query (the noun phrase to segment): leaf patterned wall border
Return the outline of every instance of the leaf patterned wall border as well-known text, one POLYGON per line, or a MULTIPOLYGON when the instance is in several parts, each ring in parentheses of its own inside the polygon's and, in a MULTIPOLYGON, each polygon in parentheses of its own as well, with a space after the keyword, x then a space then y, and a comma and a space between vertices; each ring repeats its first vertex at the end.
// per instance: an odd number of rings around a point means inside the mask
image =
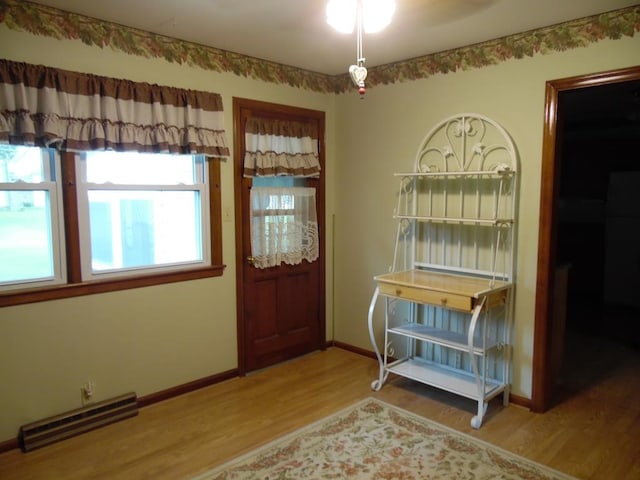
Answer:
MULTIPOLYGON (((342 93, 353 89, 348 73, 331 76, 164 36, 20 0, 0 0, 0 23, 4 23, 8 28, 57 39, 79 40, 88 45, 103 48, 108 47, 118 51, 147 58, 161 58, 169 62, 188 65, 218 72, 227 72, 246 77, 273 83, 284 84, 321 93, 342 93)), ((503 61, 577 48, 605 39, 618 39, 625 36, 634 36, 640 29, 640 4, 631 7, 505 37, 473 45, 370 68, 367 81, 367 87, 421 79, 436 74, 441 74, 498 64, 503 61)))

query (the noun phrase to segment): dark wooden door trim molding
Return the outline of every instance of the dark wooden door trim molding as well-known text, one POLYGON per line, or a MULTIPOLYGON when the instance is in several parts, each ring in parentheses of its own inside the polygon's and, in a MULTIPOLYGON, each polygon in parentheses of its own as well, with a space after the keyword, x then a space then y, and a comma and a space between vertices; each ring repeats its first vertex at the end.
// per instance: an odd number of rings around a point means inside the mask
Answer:
POLYGON ((248 110, 257 114, 274 117, 285 116, 311 118, 317 119, 319 127, 318 133, 319 159, 321 167, 321 172, 316 190, 319 237, 319 279, 318 304, 320 321, 318 349, 326 348, 326 286, 325 209, 325 113, 321 111, 243 98, 233 97, 233 139, 235 223, 236 269, 236 292, 238 367, 239 375, 247 374, 246 355, 244 343, 245 334, 243 272, 243 235, 242 208, 244 127, 243 122, 243 112, 248 110))
POLYGON ((554 276, 556 259, 557 209, 560 161, 558 153, 561 121, 562 112, 558 112, 558 94, 562 91, 628 81, 640 79, 640 66, 549 81, 546 83, 541 182, 538 252, 534 333, 533 368, 531 409, 540 413, 550 408, 551 382, 549 355, 550 351, 552 312, 552 296, 554 289, 554 276))

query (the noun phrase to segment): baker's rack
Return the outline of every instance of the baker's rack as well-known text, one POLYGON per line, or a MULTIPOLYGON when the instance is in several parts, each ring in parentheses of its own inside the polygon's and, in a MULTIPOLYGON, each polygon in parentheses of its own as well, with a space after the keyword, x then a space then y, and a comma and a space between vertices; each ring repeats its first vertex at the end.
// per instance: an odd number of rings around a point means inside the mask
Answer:
POLYGON ((379 376, 372 383, 373 390, 380 390, 392 372, 478 401, 478 413, 470 420, 474 429, 481 426, 489 400, 502 393, 505 405, 509 395, 515 259, 518 161, 515 146, 506 131, 493 120, 478 114, 459 114, 443 120, 426 135, 418 148, 412 172, 395 174, 399 187, 394 217, 397 223, 393 262, 389 273, 375 276, 376 286, 369 308, 368 325, 371 339, 379 364, 379 376), (373 319, 378 297, 383 297, 385 306, 384 349, 379 349, 373 319))

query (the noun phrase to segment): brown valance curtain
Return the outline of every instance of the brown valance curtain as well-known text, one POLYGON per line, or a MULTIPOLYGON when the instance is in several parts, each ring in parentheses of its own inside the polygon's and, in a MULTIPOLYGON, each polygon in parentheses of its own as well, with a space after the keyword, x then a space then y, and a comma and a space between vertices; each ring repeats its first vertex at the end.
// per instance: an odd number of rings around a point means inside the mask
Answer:
POLYGON ((283 175, 301 177, 315 177, 320 175, 320 167, 318 149, 318 130, 315 122, 307 122, 251 117, 246 120, 245 131, 245 144, 244 173, 245 177, 283 175))
POLYGON ((224 128, 222 100, 220 94, 189 90, 73 72, 0 59, 0 143, 53 147, 69 151, 104 150, 151 152, 158 153, 201 154, 220 157, 229 155, 224 128))

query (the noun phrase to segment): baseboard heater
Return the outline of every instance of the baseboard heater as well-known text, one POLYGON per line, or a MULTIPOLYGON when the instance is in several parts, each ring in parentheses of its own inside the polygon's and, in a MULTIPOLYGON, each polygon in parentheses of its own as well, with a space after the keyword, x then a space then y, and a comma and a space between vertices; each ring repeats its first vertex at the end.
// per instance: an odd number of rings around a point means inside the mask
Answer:
POLYGON ((137 397, 135 393, 129 393, 111 399, 96 403, 55 416, 21 426, 19 433, 19 443, 23 452, 27 452, 61 440, 66 439, 108 424, 138 415, 137 397))

